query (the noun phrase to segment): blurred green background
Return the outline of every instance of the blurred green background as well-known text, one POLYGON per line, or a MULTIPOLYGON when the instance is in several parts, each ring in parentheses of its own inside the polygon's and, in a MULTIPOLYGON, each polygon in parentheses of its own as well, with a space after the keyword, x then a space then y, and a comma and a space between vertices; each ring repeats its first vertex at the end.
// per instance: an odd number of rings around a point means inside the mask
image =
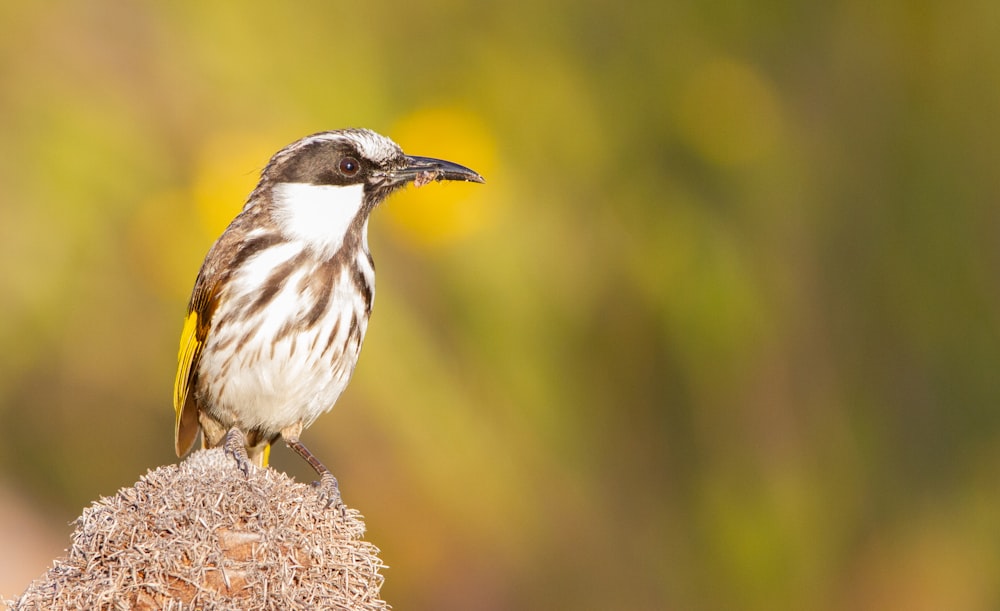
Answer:
MULTIPOLYGON (((349 126, 368 126, 397 140, 408 153, 448 158, 481 171, 487 185, 434 185, 397 196, 374 215, 371 242, 378 269, 378 295, 366 345, 351 388, 303 437, 338 475, 346 502, 362 511, 388 565, 383 596, 398 609, 1000 609, 1000 44, 1000 10, 995 2, 592 2, 241 2, 5 2, 0 9, 0 536, 2 594, 17 595, 68 543, 69 521, 99 495, 109 495, 173 457, 171 392, 177 343, 189 290, 205 251, 240 207, 271 152, 310 132, 349 126)), ((281 447, 274 464, 308 482, 309 469, 281 447)))

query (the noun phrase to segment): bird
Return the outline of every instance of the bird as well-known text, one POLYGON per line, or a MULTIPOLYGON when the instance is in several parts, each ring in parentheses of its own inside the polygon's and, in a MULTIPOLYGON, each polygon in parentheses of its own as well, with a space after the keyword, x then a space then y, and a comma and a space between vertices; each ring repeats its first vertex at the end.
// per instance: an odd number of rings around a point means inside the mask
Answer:
POLYGON ((368 241, 369 216, 389 195, 411 183, 419 188, 433 181, 486 182, 480 174, 459 164, 435 158, 406 155, 393 140, 367 129, 342 129, 311 134, 284 147, 272 156, 241 210, 210 248, 196 277, 181 335, 173 400, 175 411, 175 451, 180 458, 190 451, 200 430, 203 448, 223 447, 246 476, 253 466, 267 467, 271 446, 281 440, 317 471, 319 497, 329 506, 342 506, 339 486, 332 472, 300 441, 301 432, 334 406, 349 382, 356 365, 372 311, 375 288, 375 268, 368 241))

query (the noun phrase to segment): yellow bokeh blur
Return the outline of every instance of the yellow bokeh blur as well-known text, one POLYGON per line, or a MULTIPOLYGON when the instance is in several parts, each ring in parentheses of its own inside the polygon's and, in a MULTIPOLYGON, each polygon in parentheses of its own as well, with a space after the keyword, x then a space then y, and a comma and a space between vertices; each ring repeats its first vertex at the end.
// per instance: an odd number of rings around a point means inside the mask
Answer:
MULTIPOLYGON (((443 246, 471 235, 495 220, 497 214, 496 199, 485 198, 479 185, 456 182, 435 182, 420 188, 409 187, 389 200, 381 213, 394 233, 415 248, 430 249, 443 246)), ((471 168, 479 173, 489 182, 496 166, 495 142, 492 134, 484 121, 467 111, 452 108, 436 107, 417 111, 402 118, 389 134, 408 154, 445 159, 471 168)))
POLYGON ((195 208, 191 194, 185 190, 176 189, 153 194, 138 205, 130 220, 127 237, 129 242, 129 263, 142 272, 136 275, 146 284, 146 288, 166 298, 185 301, 190 293, 199 266, 208 242, 202 229, 193 217, 195 208))
POLYGON ((230 221, 240 212, 250 193, 256 185, 261 171, 274 153, 294 139, 283 142, 280 135, 270 135, 259 132, 241 132, 227 131, 210 135, 201 146, 196 163, 196 170, 192 194, 196 207, 198 223, 201 229, 214 238, 221 234, 230 221))

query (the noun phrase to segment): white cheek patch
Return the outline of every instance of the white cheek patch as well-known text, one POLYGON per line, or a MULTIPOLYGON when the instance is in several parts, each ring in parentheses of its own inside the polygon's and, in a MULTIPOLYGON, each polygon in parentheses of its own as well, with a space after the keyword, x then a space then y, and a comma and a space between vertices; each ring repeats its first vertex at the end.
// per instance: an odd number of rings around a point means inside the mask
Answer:
POLYGON ((303 241, 330 257, 341 248, 349 227, 360 211, 364 200, 364 184, 341 186, 319 185, 300 183, 280 183, 274 187, 275 217, 284 235, 291 239, 303 241))

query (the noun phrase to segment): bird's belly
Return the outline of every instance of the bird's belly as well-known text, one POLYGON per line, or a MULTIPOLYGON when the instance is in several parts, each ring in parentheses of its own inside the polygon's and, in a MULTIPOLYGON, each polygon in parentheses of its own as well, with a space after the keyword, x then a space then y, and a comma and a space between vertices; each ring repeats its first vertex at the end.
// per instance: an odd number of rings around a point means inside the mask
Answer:
POLYGON ((255 429, 275 433, 299 421, 308 426, 320 415, 331 409, 347 385, 357 360, 357 352, 345 353, 336 361, 312 355, 297 359, 295 353, 302 348, 296 344, 309 343, 310 339, 300 337, 276 342, 273 358, 265 354, 270 348, 254 349, 238 354, 227 379, 209 392, 215 399, 209 403, 211 412, 221 412, 227 420, 244 429, 255 429))
POLYGON ((206 342, 199 367, 198 382, 201 408, 227 426, 238 426, 245 430, 256 429, 269 434, 276 434, 286 427, 299 423, 308 426, 320 415, 331 409, 347 385, 356 365, 368 318, 349 303, 347 307, 335 308, 308 328, 289 330, 297 325, 294 321, 277 324, 265 321, 241 335, 232 331, 220 333, 216 340, 206 342))

